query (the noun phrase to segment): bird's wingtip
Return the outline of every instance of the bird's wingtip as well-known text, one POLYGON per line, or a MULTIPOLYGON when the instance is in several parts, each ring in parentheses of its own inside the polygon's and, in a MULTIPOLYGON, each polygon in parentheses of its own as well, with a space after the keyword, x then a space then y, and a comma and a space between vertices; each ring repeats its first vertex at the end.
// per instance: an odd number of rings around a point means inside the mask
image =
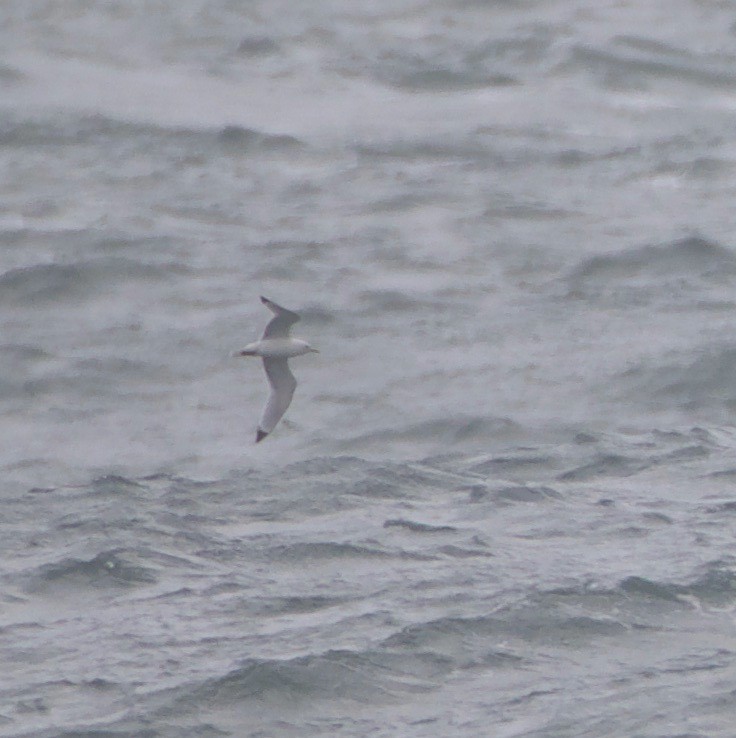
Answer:
POLYGON ((268 434, 269 433, 265 432, 259 428, 257 430, 256 439, 256 443, 258 443, 264 439, 268 434))

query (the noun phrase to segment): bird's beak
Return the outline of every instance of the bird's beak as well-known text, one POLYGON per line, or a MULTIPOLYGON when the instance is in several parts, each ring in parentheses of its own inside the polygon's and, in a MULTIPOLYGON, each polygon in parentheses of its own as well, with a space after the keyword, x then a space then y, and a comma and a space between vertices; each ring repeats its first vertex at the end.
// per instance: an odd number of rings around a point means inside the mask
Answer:
POLYGON ((319 353, 321 352, 317 349, 316 348, 310 347, 310 352, 319 353))

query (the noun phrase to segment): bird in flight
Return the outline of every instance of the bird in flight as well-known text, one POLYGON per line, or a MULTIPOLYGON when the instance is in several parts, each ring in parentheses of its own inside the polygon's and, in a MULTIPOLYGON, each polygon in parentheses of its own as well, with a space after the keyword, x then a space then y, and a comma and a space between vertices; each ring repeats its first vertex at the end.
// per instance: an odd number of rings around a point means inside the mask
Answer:
POLYGON ((312 348, 306 341, 290 337, 290 327, 301 318, 298 314, 284 308, 261 295, 261 302, 275 315, 268 323, 260 340, 249 344, 236 355, 240 356, 257 356, 262 357, 265 371, 270 385, 270 393, 259 423, 256 436, 256 444, 264 439, 275 427, 289 406, 297 383, 288 366, 289 358, 312 352, 318 353, 317 349, 312 348))

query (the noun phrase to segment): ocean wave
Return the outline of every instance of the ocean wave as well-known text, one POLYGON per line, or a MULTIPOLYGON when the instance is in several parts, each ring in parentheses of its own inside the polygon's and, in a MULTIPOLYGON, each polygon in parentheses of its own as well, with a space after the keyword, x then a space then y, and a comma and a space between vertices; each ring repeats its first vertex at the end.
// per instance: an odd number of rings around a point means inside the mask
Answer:
POLYGON ((422 440, 433 440, 447 447, 474 440, 512 438, 516 438, 521 426, 512 419, 505 417, 457 415, 453 417, 447 417, 416 422, 409 419, 399 427, 376 430, 343 441, 346 448, 366 448, 373 444, 379 443, 383 446, 388 443, 404 440, 418 442, 422 440))
POLYGON ((538 647, 544 644, 555 645, 565 639, 582 643, 599 638, 615 637, 627 631, 626 625, 617 619, 603 614, 572 610, 554 594, 536 597, 522 605, 496 610, 492 614, 472 617, 450 617, 408 626, 383 642, 385 648, 431 653, 448 659, 455 669, 480 665, 478 653, 490 654, 487 666, 510 665, 533 658, 533 651, 526 651, 530 646, 538 647), (498 643, 504 643, 503 658, 499 658, 498 643))
POLYGON ((303 148, 305 144, 293 136, 269 133, 237 125, 226 125, 215 129, 159 125, 148 123, 136 123, 102 115, 85 115, 81 116, 66 115, 45 121, 21 119, 8 115, 0 125, 0 145, 30 147, 40 145, 109 145, 118 143, 122 146, 130 146, 132 142, 163 147, 173 144, 180 146, 187 143, 191 150, 208 150, 213 144, 250 152, 291 152, 303 148))
POLYGON ((55 304, 65 300, 70 302, 86 298, 96 292, 117 287, 123 282, 161 280, 171 274, 171 268, 159 265, 119 258, 103 258, 94 260, 66 264, 60 263, 39 264, 11 269, 0 275, 0 304, 32 306, 55 304))
POLYGON ((495 8, 479 9, 474 10, 481 15, 477 22, 496 31, 489 36, 485 34, 455 35, 447 25, 441 34, 427 34, 407 46, 390 35, 371 36, 375 44, 352 46, 350 55, 346 55, 335 66, 340 73, 350 78, 357 76, 366 77, 383 85, 414 93, 451 92, 518 85, 523 84, 528 73, 538 73, 540 68, 549 66, 558 29, 544 23, 496 29, 495 8))
POLYGON ((57 593, 61 584, 70 594, 82 588, 127 588, 143 584, 151 584, 157 581, 156 575, 151 568, 128 562, 124 551, 115 549, 101 552, 88 560, 70 558, 51 564, 41 566, 28 586, 30 591, 41 592, 51 587, 57 593))
POLYGON ((717 243, 696 236, 661 245, 649 245, 613 254, 597 256, 586 259, 567 277, 568 297, 581 298, 595 302, 610 303, 613 299, 619 302, 624 299, 641 304, 662 296, 664 290, 669 294, 684 293, 698 289, 701 284, 723 284, 724 279, 733 279, 736 274, 736 253, 717 243))
POLYGON ((621 36, 614 40, 613 48, 605 49, 579 45, 573 48, 570 64, 586 72, 595 74, 604 81, 606 85, 618 88, 636 87, 644 82, 650 83, 666 79, 687 85, 701 86, 705 85, 731 89, 736 83, 736 74, 718 58, 709 58, 705 55, 697 56, 685 49, 658 43, 649 39, 626 36, 621 36))
POLYGON ((562 473, 558 478, 562 481, 584 481, 604 477, 624 477, 634 475, 651 467, 654 462, 648 458, 635 458, 609 453, 602 453, 593 460, 586 462, 575 468, 562 473))
POLYGON ((434 525, 403 519, 389 519, 384 522, 383 527, 386 528, 395 527, 404 529, 416 533, 456 533, 458 529, 452 526, 444 525, 434 525))
POLYGON ((273 546, 263 551, 262 556, 271 563, 288 563, 297 561, 306 562, 312 562, 327 559, 357 559, 361 560, 391 557, 391 553, 382 547, 361 545, 346 543, 326 542, 297 543, 273 546))
POLYGON ((650 405, 669 406, 675 405, 690 411, 704 409, 715 411, 719 417, 730 418, 736 408, 736 389, 733 382, 733 377, 736 370, 736 347, 729 345, 703 346, 693 357, 692 353, 676 362, 662 360, 654 366, 650 361, 629 369, 617 378, 617 385, 630 397, 635 396, 650 405))
POLYGON ((266 134, 253 129, 245 128, 238 126, 225 126, 217 135, 218 141, 230 147, 236 147, 241 150, 254 151, 292 151, 303 148, 304 144, 293 136, 283 135, 266 134))
POLYGON ((326 652, 282 660, 268 659, 248 659, 225 675, 216 677, 173 694, 169 706, 158 709, 162 715, 174 714, 178 711, 194 712, 209 711, 229 705, 239 705, 246 711, 248 703, 257 703, 263 708, 274 709, 280 705, 285 717, 293 710, 315 701, 350 701, 362 704, 378 704, 395 700, 402 693, 414 693, 431 689, 434 678, 442 673, 444 664, 441 659, 428 655, 407 659, 387 653, 368 651, 331 650, 326 652))

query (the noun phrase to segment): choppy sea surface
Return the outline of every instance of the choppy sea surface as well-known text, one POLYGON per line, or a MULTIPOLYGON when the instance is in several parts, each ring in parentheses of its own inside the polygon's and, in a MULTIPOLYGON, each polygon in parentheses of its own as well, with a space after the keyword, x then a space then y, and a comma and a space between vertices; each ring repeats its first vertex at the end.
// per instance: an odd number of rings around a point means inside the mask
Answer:
POLYGON ((34 738, 358 736, 540 738, 734 738, 736 722, 736 8, 715 0, 629 3, 579 0, 311 2, 200 0, 3 0, 0 14, 0 735, 34 738), (292 361, 300 386, 285 418, 266 442, 254 445, 255 426, 268 389, 259 362, 232 357, 266 324, 261 293, 302 314, 296 331, 322 352, 292 361))

